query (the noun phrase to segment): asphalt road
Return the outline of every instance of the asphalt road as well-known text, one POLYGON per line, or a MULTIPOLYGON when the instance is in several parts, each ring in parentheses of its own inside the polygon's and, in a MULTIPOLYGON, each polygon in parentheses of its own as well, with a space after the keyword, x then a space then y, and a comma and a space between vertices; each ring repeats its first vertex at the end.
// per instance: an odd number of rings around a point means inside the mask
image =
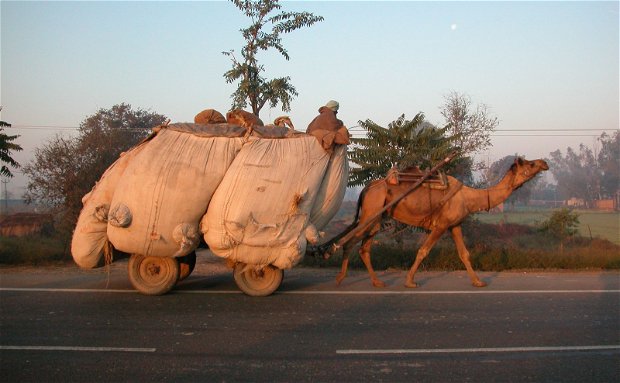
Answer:
POLYGON ((108 270, 82 271, 73 266, 49 268, 0 268, 0 380, 4 382, 52 381, 109 382, 123 381, 258 382, 410 382, 417 381, 454 382, 620 382, 620 272, 541 272, 479 273, 489 286, 482 289, 471 287, 464 272, 422 272, 419 276, 420 287, 413 290, 403 288, 404 271, 387 271, 379 274, 388 285, 386 289, 373 289, 363 271, 354 271, 339 288, 333 282, 337 270, 296 268, 286 272, 282 288, 271 297, 253 298, 241 294, 235 286, 230 272, 214 259, 200 260, 195 272, 166 296, 150 297, 135 293, 127 280, 126 262, 117 262, 108 270))

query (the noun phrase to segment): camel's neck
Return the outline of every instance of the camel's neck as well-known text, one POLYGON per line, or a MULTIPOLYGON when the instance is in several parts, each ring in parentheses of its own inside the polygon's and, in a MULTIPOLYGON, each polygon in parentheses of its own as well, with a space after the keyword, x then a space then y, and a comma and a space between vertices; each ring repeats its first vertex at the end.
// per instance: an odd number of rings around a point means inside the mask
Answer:
POLYGON ((476 196, 468 201, 468 211, 473 212, 484 210, 489 210, 497 206, 506 200, 510 196, 513 191, 513 182, 515 176, 513 172, 509 171, 498 184, 486 189, 472 189, 476 196))

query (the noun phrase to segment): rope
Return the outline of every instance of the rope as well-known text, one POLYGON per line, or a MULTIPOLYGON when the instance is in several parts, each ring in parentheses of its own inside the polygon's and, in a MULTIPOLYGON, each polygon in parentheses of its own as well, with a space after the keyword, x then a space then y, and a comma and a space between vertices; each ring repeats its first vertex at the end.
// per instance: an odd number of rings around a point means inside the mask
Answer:
POLYGON ((103 250, 104 254, 104 261, 106 276, 106 283, 105 288, 109 287, 111 271, 111 265, 113 261, 113 249, 112 245, 109 240, 106 239, 103 250))

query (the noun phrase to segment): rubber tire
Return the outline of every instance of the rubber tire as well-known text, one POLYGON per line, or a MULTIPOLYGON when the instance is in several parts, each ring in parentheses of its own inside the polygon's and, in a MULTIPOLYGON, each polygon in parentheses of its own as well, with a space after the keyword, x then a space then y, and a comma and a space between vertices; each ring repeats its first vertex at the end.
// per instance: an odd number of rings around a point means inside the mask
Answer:
POLYGON ((128 263, 128 273, 129 279, 133 287, 141 293, 145 295, 162 295, 170 291, 179 279, 179 264, 176 259, 169 257, 164 257, 144 256, 140 254, 132 254, 128 263))
POLYGON ((270 295, 278 289, 281 284, 283 277, 283 270, 270 265, 265 267, 258 274, 254 268, 248 268, 246 271, 246 264, 242 263, 237 263, 234 268, 233 274, 235 282, 241 291, 250 296, 259 297, 270 295))
POLYGON ((187 278, 193 271, 195 267, 196 263, 196 252, 192 250, 192 252, 182 257, 177 258, 180 268, 178 281, 181 281, 187 278))

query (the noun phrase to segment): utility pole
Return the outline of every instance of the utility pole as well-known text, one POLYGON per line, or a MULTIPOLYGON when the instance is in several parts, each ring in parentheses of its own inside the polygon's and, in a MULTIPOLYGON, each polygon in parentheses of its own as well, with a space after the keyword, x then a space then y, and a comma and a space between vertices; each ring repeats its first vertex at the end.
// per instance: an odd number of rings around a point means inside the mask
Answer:
POLYGON ((4 191, 4 214, 8 215, 8 193, 7 189, 8 179, 2 179, 1 181, 3 185, 4 191))

